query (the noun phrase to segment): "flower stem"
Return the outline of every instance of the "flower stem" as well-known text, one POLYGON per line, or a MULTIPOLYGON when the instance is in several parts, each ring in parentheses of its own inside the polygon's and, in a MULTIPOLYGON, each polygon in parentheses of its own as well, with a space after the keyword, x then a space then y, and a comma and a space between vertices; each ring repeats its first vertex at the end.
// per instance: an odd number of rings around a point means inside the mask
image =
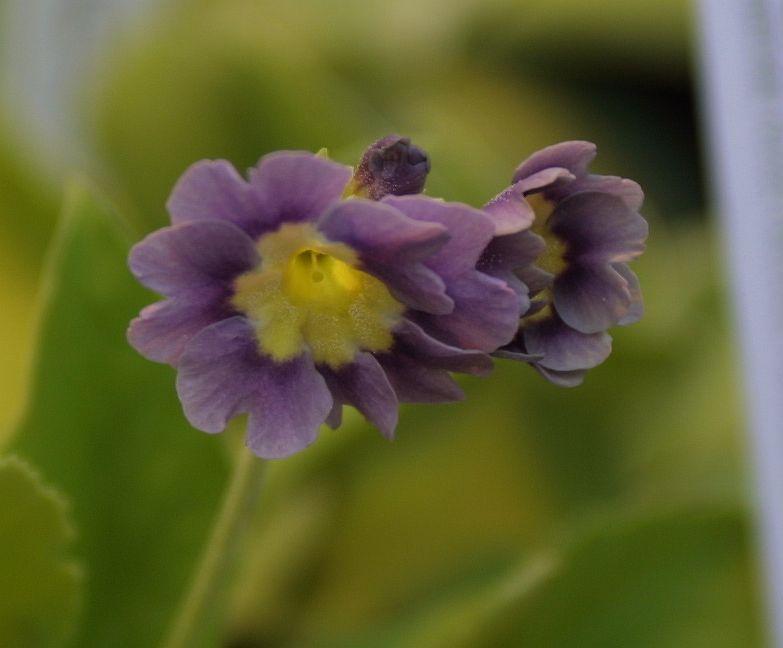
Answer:
POLYGON ((216 600, 224 584, 224 576, 230 569, 238 543, 260 491, 265 462, 242 446, 210 536, 198 563, 193 579, 170 628, 163 648, 186 648, 198 644, 197 638, 202 638, 207 624, 215 618, 214 611, 216 600))

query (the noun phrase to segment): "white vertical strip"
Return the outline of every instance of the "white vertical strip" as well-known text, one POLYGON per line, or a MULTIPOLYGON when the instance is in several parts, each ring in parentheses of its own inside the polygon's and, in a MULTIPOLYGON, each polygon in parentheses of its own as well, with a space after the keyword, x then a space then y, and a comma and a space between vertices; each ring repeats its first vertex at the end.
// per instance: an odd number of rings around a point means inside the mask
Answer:
POLYGON ((0 0, 0 107, 16 127, 16 135, 26 139, 43 163, 54 169, 81 162, 81 156, 86 153, 84 103, 88 85, 101 70, 106 53, 125 30, 141 21, 148 10, 163 4, 165 0, 0 0))
POLYGON ((775 647, 783 648, 783 0, 700 0, 699 7, 702 74, 714 187, 721 215, 732 283, 744 376, 757 487, 758 517, 770 626, 775 647))

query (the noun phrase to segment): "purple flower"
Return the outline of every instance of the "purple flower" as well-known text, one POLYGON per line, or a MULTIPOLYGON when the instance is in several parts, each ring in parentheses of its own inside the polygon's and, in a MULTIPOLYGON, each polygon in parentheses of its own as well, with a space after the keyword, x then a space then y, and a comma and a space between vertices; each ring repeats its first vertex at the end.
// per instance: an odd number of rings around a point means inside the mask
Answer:
POLYGON ((377 200, 387 195, 406 195, 419 193, 423 190, 426 178, 430 170, 430 162, 427 153, 411 143, 410 139, 391 134, 375 142, 366 150, 356 170, 348 190, 350 194, 377 200))
POLYGON ((419 196, 387 196, 378 202, 356 197, 343 199, 353 174, 350 168, 306 152, 279 152, 264 156, 246 180, 226 161, 200 161, 187 170, 176 185, 167 205, 173 224, 151 234, 132 249, 129 262, 132 272, 144 285, 166 297, 143 310, 127 331, 131 344, 148 359, 173 365, 177 370, 177 389, 186 416, 194 427, 210 433, 221 432, 234 415, 248 413, 248 446, 258 455, 272 459, 290 455, 315 441, 320 424, 339 426, 343 404, 353 405, 387 437, 394 436, 400 402, 445 402, 463 397, 449 372, 485 374, 492 370, 489 353, 513 340, 522 306, 520 295, 501 280, 476 270, 476 262, 496 232, 491 218, 478 209, 419 196))
POLYGON ((587 168, 597 152, 592 143, 575 141, 554 145, 535 153, 517 168, 511 185, 483 207, 495 222, 498 235, 488 247, 477 267, 492 276, 503 279, 523 296, 532 295, 532 301, 520 323, 519 333, 511 344, 498 351, 495 355, 529 362, 551 382, 565 386, 581 384, 587 370, 605 361, 611 350, 611 338, 607 332, 611 326, 632 324, 640 319, 643 309, 638 279, 626 264, 643 253, 648 230, 647 223, 638 212, 643 202, 643 192, 636 182, 618 177, 589 174, 587 168))

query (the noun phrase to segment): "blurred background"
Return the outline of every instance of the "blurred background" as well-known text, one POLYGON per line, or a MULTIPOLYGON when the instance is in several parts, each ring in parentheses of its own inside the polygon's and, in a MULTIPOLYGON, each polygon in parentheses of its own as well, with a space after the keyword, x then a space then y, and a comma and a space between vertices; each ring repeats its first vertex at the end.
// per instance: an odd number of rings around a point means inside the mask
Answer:
MULTIPOLYGON (((236 648, 526 646, 752 647, 765 645, 735 345, 728 323, 725 269, 705 188, 689 4, 683 0, 548 0, 398 0, 392 3, 361 0, 0 0, 0 436, 4 453, 18 455, 33 468, 18 474, 59 517, 47 570, 27 573, 24 561, 9 562, 5 595, 0 568, 0 645, 150 646, 158 643, 188 581, 225 482, 230 457, 223 442, 188 428, 175 398, 173 370, 142 361, 124 342, 125 323, 152 297, 134 286, 124 266, 128 243, 166 222, 164 202, 179 173, 199 158, 227 158, 243 169, 272 149, 328 147, 331 157, 352 165, 369 142, 390 132, 408 135, 432 155, 428 194, 480 205, 507 185, 515 166, 537 148, 566 139, 588 139, 600 145, 594 170, 635 178, 648 193, 643 213, 652 224, 648 251, 636 264, 648 310, 641 324, 613 331, 615 353, 576 390, 557 389, 524 365, 502 362, 489 380, 464 380, 468 400, 457 405, 404 408, 396 442, 389 444, 356 415, 298 457, 272 464, 257 518, 214 616, 228 619, 223 627, 205 619, 204 644, 236 648), (2 619, 27 618, 24 630, 2 619), (11 599, 15 617, 1 611, 11 599)), ((19 538, 0 536, 0 551, 19 556, 46 522, 19 522, 19 538)))

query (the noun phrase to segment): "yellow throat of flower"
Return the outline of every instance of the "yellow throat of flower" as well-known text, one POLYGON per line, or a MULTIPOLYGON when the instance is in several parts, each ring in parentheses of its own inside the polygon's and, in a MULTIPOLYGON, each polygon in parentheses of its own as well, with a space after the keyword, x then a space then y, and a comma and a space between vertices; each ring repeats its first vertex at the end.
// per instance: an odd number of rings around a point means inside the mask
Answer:
POLYGON ((381 281, 357 268, 358 260, 356 253, 347 245, 326 241, 311 224, 286 224, 276 231, 261 238, 257 245, 262 261, 259 267, 237 278, 232 305, 251 319, 255 325, 259 350, 280 362, 289 360, 309 349, 315 362, 326 364, 335 369, 351 361, 359 350, 378 352, 389 350, 393 341, 392 330, 404 311, 403 305, 394 299, 381 281))
MULTIPOLYGON (((526 196, 526 200, 534 210, 535 217, 531 230, 542 238, 547 246, 535 262, 536 266, 549 273, 556 276, 567 268, 567 263, 565 256, 567 249, 565 243, 547 227, 547 221, 553 212, 555 207, 554 203, 545 199, 542 192, 526 196)), ((547 286, 536 295, 536 300, 546 302, 545 306, 536 312, 525 317, 524 322, 527 326, 551 317, 553 297, 551 286, 547 286)))
POLYGON ((526 200, 534 210, 535 217, 531 230, 543 238, 547 247, 536 261, 536 266, 556 276, 568 266, 564 257, 566 250, 566 244, 545 225, 555 208, 554 203, 545 199, 542 192, 526 196, 526 200))

